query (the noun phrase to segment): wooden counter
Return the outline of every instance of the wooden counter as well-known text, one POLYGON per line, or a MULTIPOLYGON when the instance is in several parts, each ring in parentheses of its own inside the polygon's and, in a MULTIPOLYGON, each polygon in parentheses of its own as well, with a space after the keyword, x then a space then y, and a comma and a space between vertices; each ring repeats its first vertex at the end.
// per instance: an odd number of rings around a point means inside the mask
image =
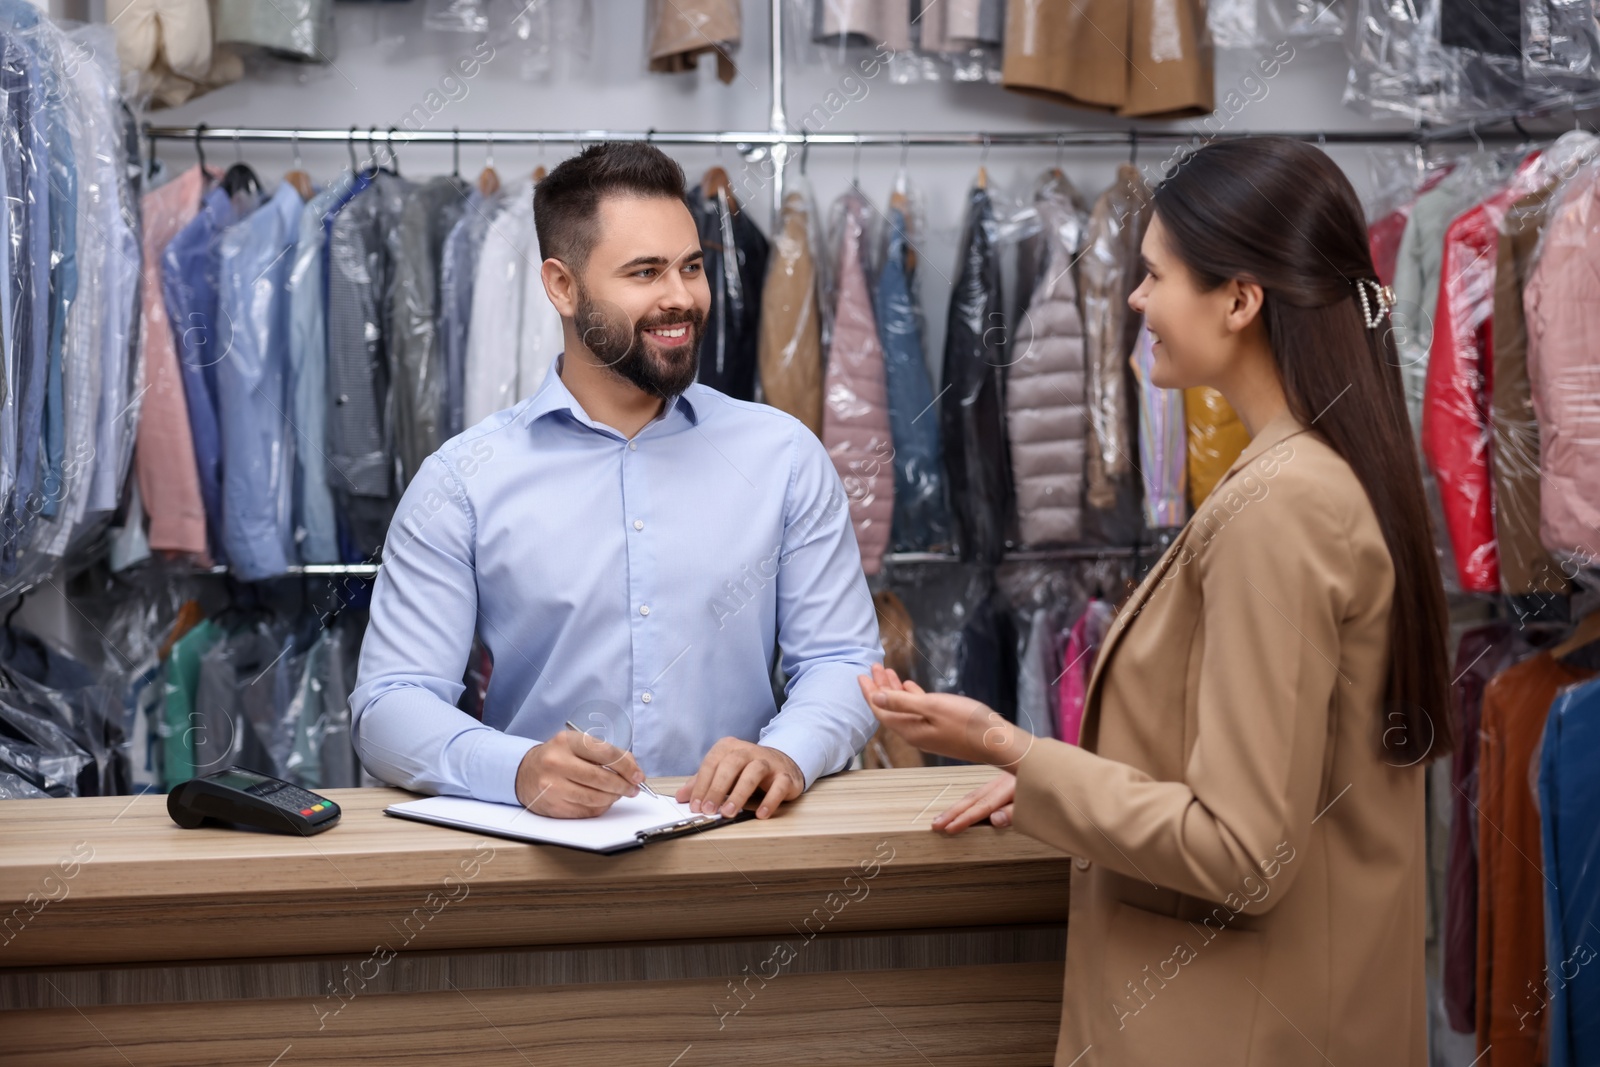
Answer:
POLYGON ((787 1064, 1049 1064, 1059 1017, 1069 858, 1027 837, 984 825, 952 838, 927 829, 932 816, 994 773, 985 767, 851 772, 824 780, 770 821, 751 821, 613 856, 536 846, 383 816, 383 806, 412 796, 399 790, 326 790, 344 809, 340 826, 309 839, 174 826, 160 796, 0 802, 0 1060, 7 1064, 202 1066, 229 1064, 639 1064, 680 1067, 780 1059, 787 1064))

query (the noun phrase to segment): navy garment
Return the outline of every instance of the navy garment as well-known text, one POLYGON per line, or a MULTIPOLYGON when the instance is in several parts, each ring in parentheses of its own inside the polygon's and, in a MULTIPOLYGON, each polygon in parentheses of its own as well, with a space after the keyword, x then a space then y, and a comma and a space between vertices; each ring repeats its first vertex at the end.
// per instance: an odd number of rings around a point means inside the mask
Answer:
POLYGON ((754 401, 758 356, 760 306, 769 252, 768 240, 744 212, 738 210, 724 211, 719 197, 706 198, 698 187, 689 194, 689 205, 695 218, 704 254, 703 268, 710 288, 711 301, 700 351, 698 381, 739 400, 754 401))
POLYGON ((1600 926, 1600 848, 1600 777, 1594 770, 1600 763, 1600 679, 1565 689, 1554 701, 1546 723, 1538 780, 1545 881, 1546 981, 1551 991, 1548 1067, 1579 1067, 1600 1062, 1600 963, 1595 958, 1600 939, 1595 932, 1600 926))
POLYGON ((884 356, 894 454, 895 489, 892 534, 894 552, 925 552, 948 545, 949 531, 940 448, 938 413, 933 410, 933 393, 925 360, 916 305, 912 295, 904 215, 899 209, 890 209, 891 230, 887 252, 874 295, 874 311, 884 356))
POLYGON ((990 198, 984 188, 971 189, 963 239, 961 268, 951 296, 944 359, 944 390, 940 399, 940 427, 962 561, 996 563, 1004 556, 1006 523, 1012 512, 1011 464, 1004 412, 1004 317, 1001 307, 1000 268, 993 240, 994 222, 990 198))
POLYGON ((30 506, 22 496, 24 530, 36 513, 54 518, 63 495, 62 470, 65 450, 64 401, 62 377, 63 342, 66 322, 77 291, 76 232, 77 206, 77 177, 65 95, 59 80, 61 59, 40 29, 38 8, 21 0, 0 0, 0 17, 18 30, 35 63, 37 94, 34 98, 42 124, 46 150, 41 160, 48 176, 48 249, 42 261, 36 261, 35 272, 47 270, 48 284, 37 292, 48 292, 46 356, 43 377, 42 439, 44 448, 43 469, 39 472, 41 497, 30 506))
POLYGON ((206 194, 199 214, 172 239, 162 257, 163 292, 179 359, 207 526, 208 551, 215 563, 226 564, 223 540, 222 459, 218 413, 217 363, 223 356, 220 327, 217 321, 221 239, 223 231, 238 220, 240 213, 226 190, 219 185, 206 194))
POLYGON ((29 502, 39 484, 38 470, 49 331, 50 196, 39 62, 19 32, 0 32, 0 86, 5 92, 7 126, 17 135, 0 138, 7 175, 12 318, 11 322, 14 364, 8 367, 8 392, 15 409, 16 445, 11 492, 5 502, 4 530, 0 540, 0 574, 10 577, 17 572, 19 549, 36 505, 29 502))

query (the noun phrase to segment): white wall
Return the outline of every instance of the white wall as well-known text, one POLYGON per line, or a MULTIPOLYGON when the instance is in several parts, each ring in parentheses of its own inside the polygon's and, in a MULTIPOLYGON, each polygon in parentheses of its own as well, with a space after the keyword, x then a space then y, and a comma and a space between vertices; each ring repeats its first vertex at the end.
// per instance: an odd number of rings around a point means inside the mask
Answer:
MULTIPOLYGON (((568 75, 542 82, 519 78, 517 49, 497 44, 493 58, 448 99, 424 128, 765 130, 769 124, 767 0, 744 0, 745 42, 736 55, 741 73, 730 86, 716 81, 712 62, 695 72, 666 76, 645 73, 645 25, 640 0, 594 0, 594 42, 587 62, 572 57, 568 75)), ((421 0, 404 3, 337 3, 338 51, 332 67, 303 67, 268 60, 246 80, 150 117, 159 123, 229 125, 385 128, 398 124, 444 82, 456 61, 472 54, 481 37, 423 30, 421 0)), ((1032 99, 983 83, 893 84, 882 75, 852 88, 851 99, 829 122, 826 132, 929 130, 1010 130, 1126 129, 1125 120, 1032 99)), ((979 159, 977 148, 916 148, 910 152, 910 168, 926 196, 929 229, 918 239, 930 361, 937 366, 965 193, 979 159)), ((1341 47, 1299 47, 1277 75, 1225 125, 1227 129, 1360 130, 1377 126, 1339 105, 1346 67, 1341 47)), ((845 71, 790 58, 785 99, 792 124, 838 87, 845 71)), ((1058 156, 1055 148, 992 148, 987 165, 994 182, 1019 193, 1058 156)), ((1067 149, 1062 166, 1088 198, 1097 195, 1127 152, 1126 147, 1067 149)), ((850 148, 812 147, 807 172, 822 208, 848 186, 854 163, 850 148)), ((900 160, 899 146, 864 148, 859 176, 868 195, 881 204, 900 160)), ((560 160, 567 147, 499 146, 493 152, 501 176, 560 160)), ((400 153, 402 172, 412 176, 449 170, 449 147, 413 144, 400 153)), ((1219 52, 1216 79, 1219 102, 1255 67, 1255 55, 1219 52)), ((245 145, 242 153, 269 181, 288 167, 291 154, 280 146, 245 145)), ((348 161, 342 146, 302 146, 302 157, 314 176, 324 176, 348 161)), ((1331 148, 1363 194, 1368 186, 1366 148, 1331 148)), ((672 148, 694 180, 718 157, 714 148, 672 148)), ((1149 145, 1140 150, 1139 161, 1153 176, 1172 146, 1149 145)), ((177 165, 192 162, 193 148, 167 142, 158 154, 177 165)), ((483 148, 465 146, 461 171, 473 176, 482 164, 483 148)), ((756 221, 768 228, 770 197, 754 204, 756 221)), ((212 145, 207 158, 232 161, 230 145, 212 145)), ((731 145, 720 156, 730 173, 742 162, 731 145)), ((1146 126, 1204 129, 1198 120, 1146 126)))

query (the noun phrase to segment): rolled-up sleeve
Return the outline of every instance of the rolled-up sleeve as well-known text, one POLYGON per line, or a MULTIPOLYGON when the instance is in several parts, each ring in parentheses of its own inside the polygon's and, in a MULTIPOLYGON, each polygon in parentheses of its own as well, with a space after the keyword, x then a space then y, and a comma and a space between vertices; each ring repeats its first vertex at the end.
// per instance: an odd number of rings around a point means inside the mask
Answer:
POLYGON ((786 681, 786 700, 779 714, 762 730, 760 743, 788 754, 804 774, 807 788, 819 777, 843 769, 871 735, 876 724, 855 679, 883 659, 874 607, 863 572, 845 490, 821 442, 796 421, 793 465, 785 503, 783 543, 777 578, 777 629, 786 681))
POLYGON ((404 494, 386 538, 383 562, 372 596, 370 622, 363 641, 357 683, 350 700, 356 750, 367 769, 388 783, 419 792, 463 796, 503 803, 516 803, 515 777, 523 757, 538 742, 502 732, 476 720, 454 706, 464 688, 463 675, 475 631, 477 608, 473 518, 463 485, 439 454, 428 457, 404 494))

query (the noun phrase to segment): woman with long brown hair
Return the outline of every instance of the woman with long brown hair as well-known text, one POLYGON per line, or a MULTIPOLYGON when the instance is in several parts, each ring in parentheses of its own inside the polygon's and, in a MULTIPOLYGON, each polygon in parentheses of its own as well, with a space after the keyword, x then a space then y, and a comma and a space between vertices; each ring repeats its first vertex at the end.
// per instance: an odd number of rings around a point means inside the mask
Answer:
POLYGON ((953 834, 985 818, 1056 846, 1074 857, 1059 1065, 1425 1064, 1423 764, 1450 750, 1445 602, 1387 314, 1392 298, 1376 279, 1358 197, 1340 170, 1317 148, 1283 138, 1254 138, 1210 145, 1194 153, 1157 187, 1142 253, 1147 275, 1128 301, 1155 337, 1155 384, 1174 389, 1208 384, 1224 393, 1253 439, 1119 613, 1093 666, 1078 745, 1030 736, 977 701, 929 692, 878 667, 860 682, 880 721, 921 749, 1003 768, 1005 773, 937 817, 934 828, 953 834))

